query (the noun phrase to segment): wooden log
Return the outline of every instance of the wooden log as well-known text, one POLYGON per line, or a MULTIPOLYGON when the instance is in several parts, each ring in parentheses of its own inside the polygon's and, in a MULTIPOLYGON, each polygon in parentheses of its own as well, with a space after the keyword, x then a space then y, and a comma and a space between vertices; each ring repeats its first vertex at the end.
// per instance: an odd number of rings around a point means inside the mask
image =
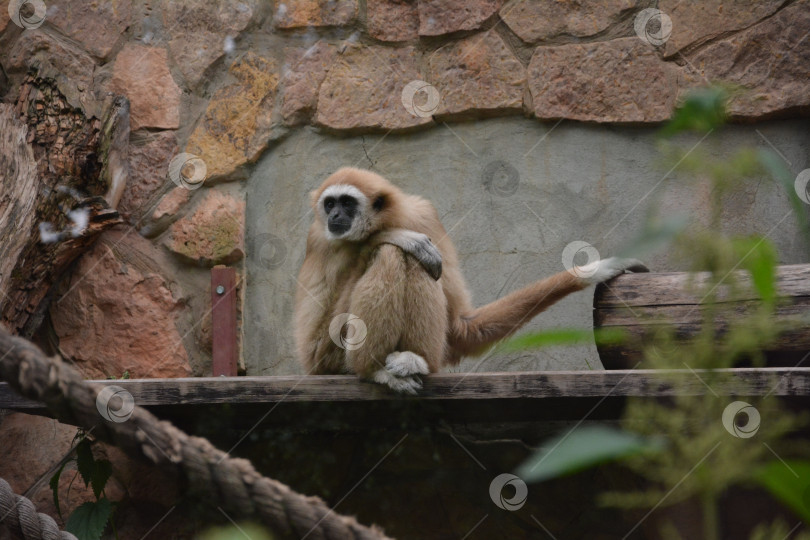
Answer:
POLYGON ((106 97, 100 100, 80 99, 69 81, 48 64, 33 65, 23 82, 16 103, 12 105, 0 104, 0 243, 3 255, 0 265, 0 321, 15 333, 29 338, 37 330, 47 310, 50 297, 56 283, 75 259, 91 245, 102 231, 122 222, 115 208, 127 178, 126 153, 129 135, 129 106, 125 98, 106 97))
MULTIPOLYGON (((755 311, 761 302, 747 272, 735 271, 715 287, 709 286, 710 273, 649 273, 625 274, 597 287, 594 296, 594 328, 617 328, 626 332, 628 339, 620 345, 596 345, 605 369, 628 369, 635 366, 644 367, 642 346, 654 339, 657 333, 667 328, 671 329, 676 342, 688 342, 701 331, 709 313, 713 316, 713 325, 718 335, 722 335, 728 330, 730 321, 737 321, 755 311)), ((797 366, 810 355, 810 264, 781 266, 777 270, 777 293, 780 298, 775 309, 776 321, 786 330, 764 351, 768 366, 797 366)))

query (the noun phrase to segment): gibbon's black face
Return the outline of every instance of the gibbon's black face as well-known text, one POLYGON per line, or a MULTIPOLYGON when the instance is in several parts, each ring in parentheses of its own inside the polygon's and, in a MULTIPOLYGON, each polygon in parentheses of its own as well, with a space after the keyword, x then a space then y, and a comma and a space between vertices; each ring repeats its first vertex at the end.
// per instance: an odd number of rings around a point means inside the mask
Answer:
POLYGON ((339 196, 328 196, 323 199, 323 208, 327 218, 327 225, 329 232, 338 237, 342 236, 350 230, 358 212, 359 204, 358 200, 354 197, 348 194, 344 194, 339 196))
POLYGON ((369 198, 355 186, 344 184, 335 184, 325 189, 318 200, 317 209, 325 226, 326 239, 336 240, 361 241, 367 237, 373 222, 373 210, 369 204, 369 198))

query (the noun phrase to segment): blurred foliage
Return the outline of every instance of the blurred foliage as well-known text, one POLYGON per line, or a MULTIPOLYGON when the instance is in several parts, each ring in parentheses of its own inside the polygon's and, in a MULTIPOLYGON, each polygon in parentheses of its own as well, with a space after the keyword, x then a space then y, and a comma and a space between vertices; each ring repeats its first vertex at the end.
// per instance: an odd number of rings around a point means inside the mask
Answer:
MULTIPOLYGON (((718 514, 718 500, 732 485, 756 483, 763 487, 810 524, 810 461, 794 460, 783 462, 781 456, 808 455, 805 449, 784 437, 806 424, 806 417, 789 412, 776 397, 749 400, 759 414, 761 422, 750 438, 738 437, 734 425, 723 425, 724 411, 735 400, 721 392, 717 369, 733 368, 743 360, 759 367, 764 362, 763 350, 792 325, 774 317, 780 301, 776 288, 777 251, 766 235, 741 236, 727 234, 723 227, 726 200, 750 181, 772 178, 785 189, 800 228, 807 235, 807 210, 794 191, 794 179, 779 157, 770 151, 741 147, 731 157, 720 158, 694 144, 687 150, 664 139, 661 149, 667 163, 694 178, 708 198, 702 215, 650 219, 647 228, 623 255, 634 256, 667 246, 694 271, 688 287, 699 299, 703 322, 696 336, 689 341, 677 340, 673 326, 661 325, 656 337, 642 344, 645 368, 669 370, 675 390, 671 400, 629 399, 622 419, 623 429, 580 427, 548 443, 518 469, 530 482, 548 479, 613 459, 622 459, 622 465, 645 480, 645 490, 601 493, 600 502, 611 507, 655 509, 689 500, 698 501, 702 510, 703 540, 716 540, 722 537, 718 514), (723 311, 722 299, 749 298, 753 293, 759 301, 743 315, 723 311), (677 390, 686 368, 708 388, 702 396, 677 390), (718 328, 718 315, 728 320, 725 328, 718 328)), ((709 134, 720 130, 725 119, 725 103, 730 89, 714 87, 691 92, 661 132, 665 138, 687 131, 709 134)), ((784 540, 791 532, 783 523, 761 524, 753 533, 750 540, 784 540)), ((664 523, 660 532, 662 538, 681 538, 674 524, 664 523)), ((730 421, 739 422, 739 413, 730 421)))
POLYGON ((259 525, 251 523, 245 523, 239 524, 233 523, 232 525, 209 528, 201 534, 197 536, 197 540, 273 540, 273 536, 265 529, 259 525))
POLYGON ((633 455, 661 451, 665 442, 659 438, 648 438, 632 433, 602 426, 589 426, 572 430, 547 442, 543 449, 536 453, 519 467, 516 474, 526 482, 537 482, 576 472, 591 466, 608 461, 633 455))

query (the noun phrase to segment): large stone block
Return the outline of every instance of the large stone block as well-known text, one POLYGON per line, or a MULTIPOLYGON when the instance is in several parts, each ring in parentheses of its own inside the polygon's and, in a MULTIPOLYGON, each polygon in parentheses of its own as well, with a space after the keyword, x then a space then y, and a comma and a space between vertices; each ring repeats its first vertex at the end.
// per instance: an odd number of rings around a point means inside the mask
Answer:
POLYGON ((417 3, 412 0, 367 0, 367 27, 369 35, 382 41, 406 41, 418 38, 419 34, 419 16, 417 3))
POLYGON ((352 23, 357 16, 358 6, 357 0, 332 0, 324 2, 323 0, 276 0, 275 5, 274 23, 277 28, 289 29, 307 27, 342 26, 352 23))
POLYGON ((721 81, 741 87, 734 95, 729 105, 729 112, 733 117, 751 119, 767 117, 810 107, 810 15, 810 1, 805 0, 790 5, 772 17, 750 28, 726 38, 713 42, 689 58, 688 64, 684 66, 681 86, 686 87, 721 81))
POLYGON ((274 117, 275 98, 279 81, 278 67, 275 60, 249 52, 231 65, 230 73, 237 81, 221 88, 213 95, 203 116, 198 122, 186 145, 187 152, 197 155, 205 162, 209 177, 231 177, 243 165, 255 159, 266 147, 279 126, 274 117))
POLYGON ((594 35, 604 31, 622 20, 630 10, 636 9, 642 2, 638 0, 602 0, 598 2, 586 1, 563 2, 542 0, 511 0, 501 8, 499 15, 514 33, 527 43, 536 43, 551 40, 558 37, 572 37, 581 38, 594 35))
POLYGON ((128 152, 129 170, 129 177, 120 201, 118 205, 118 209, 122 216, 133 224, 137 224, 146 210, 146 206, 157 191, 167 182, 169 165, 173 157, 179 152, 174 131, 165 131, 148 135, 140 144, 130 144, 128 152))
POLYGON ((465 30, 474 30, 480 28, 484 22, 495 14, 503 4, 503 0, 418 0, 419 20, 419 36, 435 36, 465 30))
POLYGON ((535 116, 542 119, 566 118, 574 120, 600 122, 659 122, 669 119, 675 105, 677 94, 678 66, 662 61, 652 46, 635 36, 603 42, 544 47, 538 47, 532 57, 528 70, 528 77, 535 116))
POLYGON ((202 266, 213 266, 217 264, 229 264, 239 261, 244 255, 244 247, 245 201, 215 189, 207 191, 192 212, 171 225, 163 242, 166 247, 185 261, 202 266))
POLYGON ((321 86, 317 105, 316 123, 327 128, 343 130, 403 130, 432 123, 431 117, 410 113, 403 103, 403 92, 409 83, 423 78, 418 70, 416 53, 413 47, 391 48, 371 45, 349 47, 337 60, 321 86))
POLYGON ((435 85, 440 97, 440 103, 436 114, 455 116, 480 113, 491 114, 508 114, 522 109, 526 78, 526 70, 496 32, 489 32, 452 43, 439 49, 430 56, 428 80, 435 85))
POLYGON ((222 0, 213 2, 205 0, 167 0, 161 4, 163 25, 169 35, 169 49, 178 68, 185 78, 189 87, 196 87, 208 67, 225 54, 225 39, 237 36, 249 24, 257 10, 257 0, 222 0))
POLYGON ((61 352, 89 378, 121 377, 127 371, 132 378, 157 377, 180 377, 192 375, 189 359, 176 322, 183 310, 183 303, 175 298, 166 279, 154 269, 167 267, 158 249, 131 229, 107 231, 79 261, 66 288, 52 304, 50 314, 61 352))
POLYGON ((110 85, 110 89, 116 93, 124 95, 130 100, 131 129, 150 128, 175 129, 180 126, 180 99, 182 92, 173 79, 169 69, 167 51, 159 47, 151 47, 135 44, 127 44, 116 58, 110 85))
POLYGON ((744 29, 773 14, 781 5, 785 4, 784 0, 702 0, 698 2, 680 2, 676 0, 661 0, 658 4, 658 9, 672 21, 672 32, 665 46, 665 55, 670 56, 687 47, 698 45, 732 32, 744 29))
POLYGON ((82 45, 89 52, 95 56, 102 58, 107 57, 130 24, 132 12, 131 0, 110 0, 102 2, 91 0, 58 0, 54 2, 48 2, 47 17, 47 22, 60 30, 63 34, 82 45))
POLYGON ((335 62, 337 55, 336 47, 320 41, 310 47, 304 48, 291 48, 285 49, 285 70, 283 81, 282 116, 286 125, 297 125, 308 122, 315 111, 317 104, 319 90, 329 70, 335 62))

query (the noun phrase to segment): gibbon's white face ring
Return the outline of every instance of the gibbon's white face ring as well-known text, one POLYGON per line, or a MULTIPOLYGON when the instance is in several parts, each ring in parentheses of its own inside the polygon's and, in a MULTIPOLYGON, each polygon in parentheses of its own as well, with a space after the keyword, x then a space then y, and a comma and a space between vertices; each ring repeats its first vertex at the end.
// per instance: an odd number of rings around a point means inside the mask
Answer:
POLYGON ((325 237, 329 240, 343 240, 358 241, 364 239, 367 235, 368 217, 371 211, 369 199, 358 189, 354 186, 345 184, 336 184, 326 188, 319 198, 317 204, 317 208, 324 224, 325 237), (358 211, 352 222, 351 227, 345 232, 341 234, 336 234, 330 231, 327 225, 328 221, 328 214, 324 207, 324 200, 329 197, 337 199, 343 196, 348 196, 352 197, 357 201, 358 207, 358 211))

